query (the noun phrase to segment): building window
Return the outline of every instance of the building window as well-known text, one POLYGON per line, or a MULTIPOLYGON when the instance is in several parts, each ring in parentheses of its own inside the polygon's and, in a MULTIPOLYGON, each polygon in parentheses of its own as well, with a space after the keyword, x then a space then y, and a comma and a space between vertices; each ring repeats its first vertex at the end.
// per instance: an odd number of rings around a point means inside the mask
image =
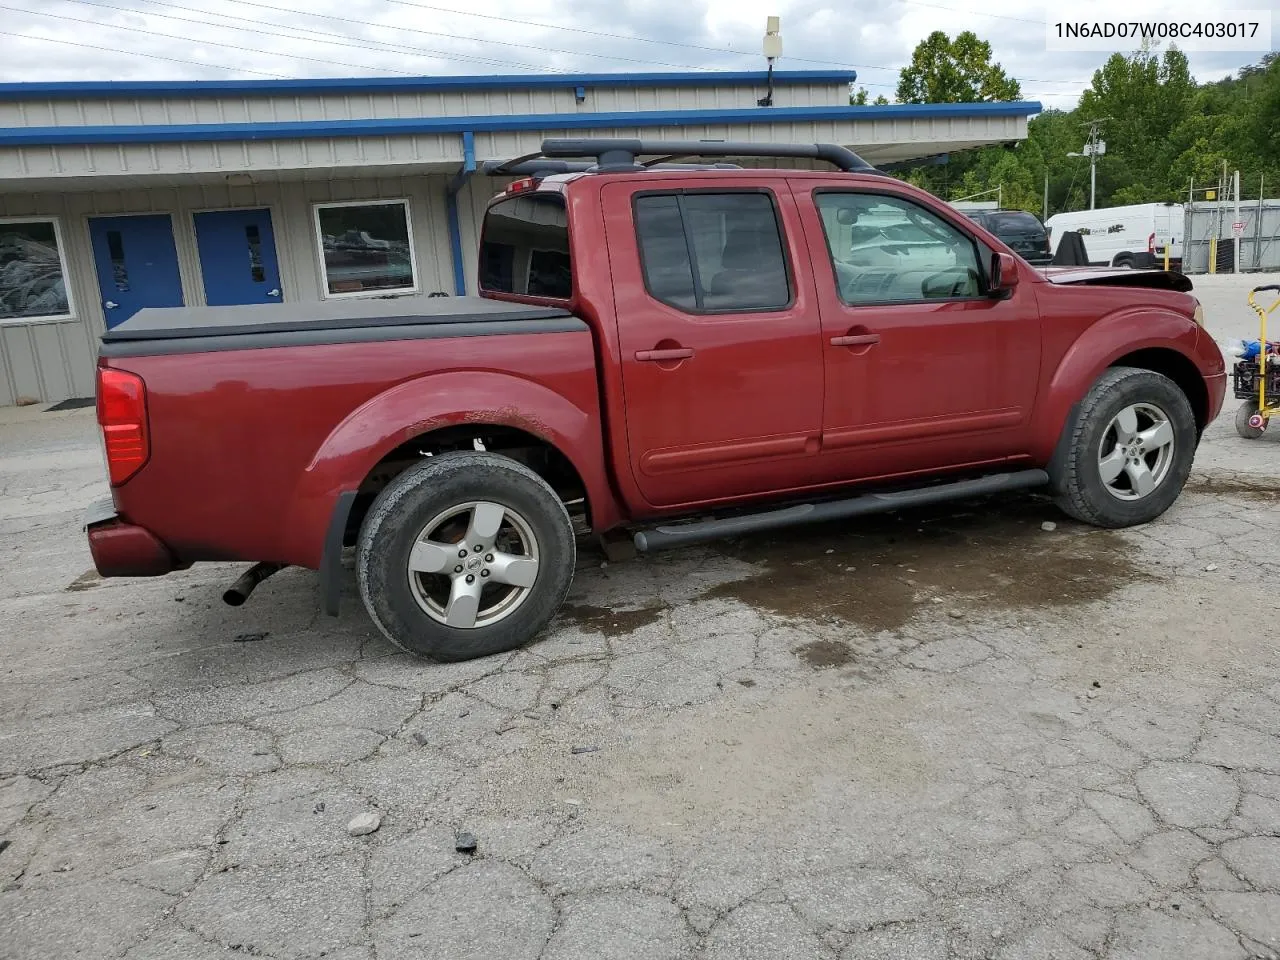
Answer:
POLYGON ((680 194, 642 195, 635 198, 635 220, 646 286, 653 297, 687 312, 753 312, 785 309, 791 302, 789 279, 778 220, 771 195, 763 192, 717 193, 686 192, 680 194))
POLYGON ((980 297, 983 283, 974 240, 916 203, 887 195, 834 192, 822 192, 816 197, 840 297, 847 305, 874 304, 980 297))
POLYGON ((315 218, 327 297, 357 296, 400 291, 411 292, 418 288, 408 200, 316 204, 315 218))
POLYGON ((72 314, 67 285, 67 272, 57 220, 50 219, 30 219, 26 220, 0 220, 0 323, 40 319, 66 318, 72 314))
POLYGON ((499 201, 488 209, 484 221, 480 251, 480 288, 486 291, 564 299, 572 297, 572 277, 567 218, 564 200, 560 195, 532 193, 499 201))

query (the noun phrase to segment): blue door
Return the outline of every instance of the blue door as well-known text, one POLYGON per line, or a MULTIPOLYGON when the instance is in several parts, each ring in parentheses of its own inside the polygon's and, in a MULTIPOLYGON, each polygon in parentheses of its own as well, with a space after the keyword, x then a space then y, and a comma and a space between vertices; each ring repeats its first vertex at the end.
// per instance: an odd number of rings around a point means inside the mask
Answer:
POLYGON ((195 215, 195 227, 206 298, 209 306, 281 302, 279 273, 270 212, 266 209, 204 212, 195 215))
POLYGON ((89 218, 90 234, 107 328, 113 328, 144 307, 171 307, 184 305, 171 219, 167 214, 89 218))

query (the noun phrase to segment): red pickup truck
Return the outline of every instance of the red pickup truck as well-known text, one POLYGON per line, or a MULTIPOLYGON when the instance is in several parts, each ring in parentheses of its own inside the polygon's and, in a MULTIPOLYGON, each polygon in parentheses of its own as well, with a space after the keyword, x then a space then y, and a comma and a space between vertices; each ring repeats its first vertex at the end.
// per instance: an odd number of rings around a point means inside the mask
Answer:
POLYGON ((102 576, 156 576, 201 561, 256 561, 227 597, 241 602, 256 583, 284 564, 319 569, 324 608, 336 614, 346 547, 354 547, 358 586, 373 621, 399 647, 438 660, 466 659, 523 645, 549 622, 567 593, 575 566, 574 514, 612 550, 648 550, 797 523, 820 522, 995 491, 1047 486, 1070 516, 1109 528, 1144 523, 1162 514, 1183 489, 1202 430, 1220 412, 1225 368, 1185 277, 1160 271, 1035 269, 958 211, 836 146, 564 139, 489 172, 522 176, 489 203, 479 244, 479 297, 368 299, 263 306, 145 310, 104 334, 98 368, 98 406, 113 497, 88 518, 87 537, 102 576), (767 169, 672 161, 766 155, 828 160, 837 170, 767 169))

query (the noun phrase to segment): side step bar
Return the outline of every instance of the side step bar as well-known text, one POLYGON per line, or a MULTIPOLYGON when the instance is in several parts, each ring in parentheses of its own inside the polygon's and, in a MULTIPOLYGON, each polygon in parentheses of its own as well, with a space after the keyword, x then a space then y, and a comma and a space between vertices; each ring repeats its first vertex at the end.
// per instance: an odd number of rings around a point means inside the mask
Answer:
POLYGON ((768 512, 664 526, 636 532, 633 538, 638 551, 643 552, 673 548, 710 540, 801 524, 829 521, 990 494, 1032 488, 1049 484, 1049 475, 1041 468, 992 475, 903 491, 865 494, 842 500, 798 505, 768 512))

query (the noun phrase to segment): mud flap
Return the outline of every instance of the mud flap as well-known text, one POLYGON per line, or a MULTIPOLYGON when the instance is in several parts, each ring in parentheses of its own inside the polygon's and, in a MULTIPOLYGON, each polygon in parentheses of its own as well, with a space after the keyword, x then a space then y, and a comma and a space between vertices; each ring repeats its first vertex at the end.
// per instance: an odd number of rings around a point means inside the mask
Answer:
POLYGON ((320 570, 320 598, 323 611, 330 616, 339 616, 343 574, 342 562, 343 544, 348 519, 357 494, 355 490, 340 494, 335 504, 325 538, 320 570))
POLYGON ((1081 403, 1077 402, 1071 406, 1065 419, 1055 448, 1046 470, 1049 476, 1049 488, 1055 496, 1063 496, 1066 492, 1066 471, 1074 428, 1080 412, 1081 403))

